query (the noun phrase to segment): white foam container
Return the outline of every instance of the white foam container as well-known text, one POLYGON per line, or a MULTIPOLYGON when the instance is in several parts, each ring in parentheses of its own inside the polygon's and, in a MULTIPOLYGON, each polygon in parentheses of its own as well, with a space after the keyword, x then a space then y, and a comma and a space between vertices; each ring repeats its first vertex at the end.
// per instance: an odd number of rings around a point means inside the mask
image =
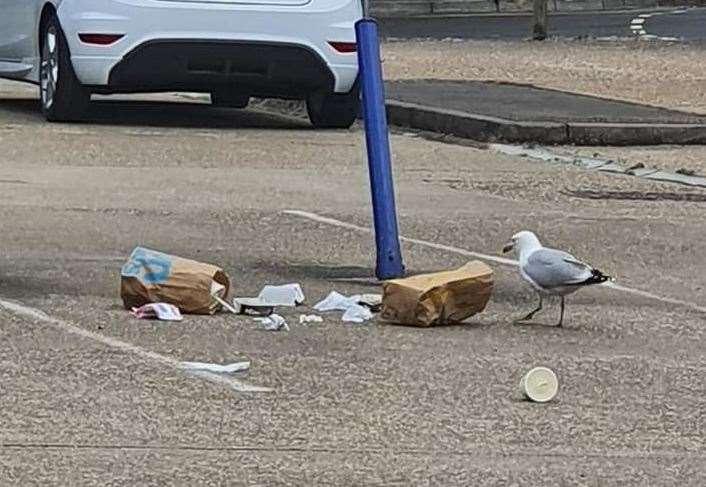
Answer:
POLYGON ((551 401, 556 395, 558 391, 558 380, 556 375, 551 369, 544 367, 535 367, 525 374, 520 381, 520 390, 524 397, 533 402, 544 403, 551 401))

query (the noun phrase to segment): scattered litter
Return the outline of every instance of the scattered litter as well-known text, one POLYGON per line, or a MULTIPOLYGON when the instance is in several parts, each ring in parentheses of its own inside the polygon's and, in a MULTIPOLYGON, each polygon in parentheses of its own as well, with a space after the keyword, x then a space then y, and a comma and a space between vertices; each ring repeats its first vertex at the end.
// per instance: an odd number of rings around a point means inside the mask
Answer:
POLYGON ((524 375, 520 382, 520 390, 524 397, 531 401, 536 402, 543 403, 551 401, 556 395, 558 391, 558 380, 555 373, 551 369, 544 367, 535 367, 524 375))
POLYGON ((234 298, 232 303, 237 314, 260 316, 270 316, 274 311, 274 306, 269 303, 265 302, 258 298, 234 298))
POLYGON ((217 282, 213 281, 211 285, 211 294, 214 300, 222 306, 226 310, 234 314, 238 314, 237 310, 233 307, 224 299, 226 292, 226 287, 217 282))
POLYGON ((294 307, 303 303, 306 298, 299 283, 293 283, 279 286, 266 285, 261 291, 258 296, 254 298, 243 297, 233 299, 233 307, 238 314, 247 314, 259 316, 268 316, 272 314, 276 306, 287 306, 294 307))
POLYGON ((213 314, 221 307, 221 303, 215 299, 214 294, 223 300, 227 296, 230 285, 230 281, 226 273, 219 267, 167 254, 141 247, 136 247, 121 270, 121 297, 126 309, 138 308, 146 304, 163 302, 177 306, 182 313, 205 314, 213 314))
POLYGON ((307 315, 301 314, 299 317, 299 322, 300 324, 311 323, 319 323, 323 322, 323 318, 321 316, 315 315, 307 315))
POLYGON ((320 312, 333 311, 345 311, 352 306, 357 305, 361 299, 361 295, 355 295, 348 297, 341 294, 335 291, 331 291, 329 295, 323 300, 318 303, 314 306, 315 310, 320 312))
POLYGON ((359 299, 357 303, 368 308, 373 312, 379 312, 382 306, 382 294, 362 294, 359 299))
MULTIPOLYGON (((360 304, 363 298, 361 295, 345 296, 333 290, 325 299, 315 305, 314 309, 319 312, 334 311, 345 311, 342 320, 346 322, 362 323, 372 318, 373 315, 369 307, 360 304)), ((376 298, 372 297, 376 295, 366 295, 368 300, 374 304, 376 298)))
POLYGON ((484 310, 489 300, 493 287, 493 270, 481 261, 473 261, 456 270, 422 275, 388 281, 383 284, 383 300, 382 319, 397 324, 426 327, 435 325, 460 323, 467 318, 484 310))
POLYGON ((255 320, 265 325, 265 329, 268 331, 289 331, 290 329, 288 325, 283 317, 277 314, 271 314, 270 316, 266 317, 255 318, 255 320))
POLYGON ((181 368, 192 371, 201 371, 206 372, 227 374, 249 370, 251 364, 248 360, 243 362, 238 362, 225 365, 196 362, 181 362, 181 368))
POLYGON ((231 313, 236 314, 240 314, 238 310, 232 306, 226 301, 217 295, 213 295, 214 299, 226 310, 231 313))
POLYGON ((291 306, 293 307, 304 303, 305 297, 300 284, 295 283, 278 286, 266 285, 262 290, 258 296, 262 301, 269 303, 274 306, 291 306))
POLYGON ((342 317, 342 321, 346 322, 361 323, 369 320, 373 318, 373 314, 370 309, 364 306, 358 304, 354 304, 348 308, 345 312, 342 317))
POLYGON ((182 321, 183 317, 179 310, 176 306, 166 303, 152 303, 141 306, 132 308, 131 313, 134 316, 139 319, 156 319, 164 321, 182 321))

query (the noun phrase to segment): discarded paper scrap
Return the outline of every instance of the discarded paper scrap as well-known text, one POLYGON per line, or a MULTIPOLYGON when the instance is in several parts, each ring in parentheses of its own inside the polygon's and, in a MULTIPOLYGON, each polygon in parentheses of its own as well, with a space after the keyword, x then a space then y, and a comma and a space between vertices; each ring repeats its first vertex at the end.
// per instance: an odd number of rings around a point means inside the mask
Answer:
POLYGON ((325 299, 315 305, 314 309, 319 312, 334 311, 345 311, 341 320, 345 322, 362 323, 371 319, 373 315, 370 308, 377 305, 375 295, 364 295, 372 303, 369 305, 364 301, 362 295, 345 296, 333 290, 325 299))
POLYGON ((301 304, 306 300, 300 284, 296 283, 295 283, 276 286, 270 285, 265 285, 257 297, 263 301, 275 306, 296 306, 301 304))
POLYGON ((285 319, 281 316, 277 314, 273 314, 267 317, 255 318, 255 320, 265 325, 265 330, 270 331, 289 331, 290 329, 285 319))
POLYGON ((239 314, 248 314, 260 316, 268 316, 272 314, 276 306, 298 306, 304 302, 305 297, 300 284, 295 283, 277 286, 266 285, 261 291, 257 297, 248 297, 234 298, 233 303, 234 307, 239 314))
POLYGON ((360 304, 355 304, 347 309, 342 316, 341 320, 345 322, 358 323, 363 323, 373 318, 373 314, 370 309, 364 306, 358 305, 360 304))
POLYGON ((245 361, 243 362, 239 362, 223 365, 210 363, 192 362, 182 362, 180 365, 182 369, 192 371, 199 371, 215 373, 221 373, 228 374, 248 370, 250 367, 250 361, 245 361))
POLYGON ((301 314, 299 317, 299 323, 301 324, 312 323, 319 323, 323 322, 323 318, 321 316, 315 315, 309 315, 301 314))
POLYGON ((356 295, 348 297, 341 294, 335 291, 331 291, 328 296, 314 306, 315 310, 320 312, 333 311, 345 311, 353 305, 357 305, 360 299, 361 295, 356 295))
POLYGON ((358 304, 368 307, 372 312, 380 312, 382 305, 382 295, 378 294, 362 294, 358 300, 358 304))
POLYGON ((230 286, 230 281, 226 273, 219 267, 159 252, 141 247, 136 247, 121 271, 121 295, 125 308, 130 309, 152 303, 163 302, 175 305, 184 313, 201 314, 213 314, 222 306, 214 297, 214 294, 222 299, 227 297, 230 286))
POLYGON ((484 310, 489 300, 493 286, 493 272, 487 265, 479 261, 473 261, 455 270, 421 275, 388 281, 383 284, 383 303, 381 316, 383 320, 398 324, 426 327, 435 325, 460 323, 467 318, 484 310))
POLYGON ((157 319, 163 321, 182 321, 183 317, 178 308, 173 305, 165 303, 151 303, 131 310, 132 315, 139 319, 157 319))

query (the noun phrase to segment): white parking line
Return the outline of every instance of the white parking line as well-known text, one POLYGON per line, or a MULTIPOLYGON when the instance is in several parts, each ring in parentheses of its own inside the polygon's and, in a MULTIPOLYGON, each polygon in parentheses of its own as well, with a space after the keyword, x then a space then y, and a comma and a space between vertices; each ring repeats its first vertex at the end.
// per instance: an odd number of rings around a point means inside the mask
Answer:
MULTIPOLYGON (((42 322, 53 326, 58 329, 105 345, 112 348, 136 355, 148 361, 155 362, 161 365, 165 365, 173 369, 182 370, 182 362, 170 357, 159 354, 121 340, 93 332, 63 320, 52 317, 38 309, 26 306, 17 302, 0 299, 0 308, 19 316, 42 322)), ((230 376, 215 374, 195 374, 187 373, 188 376, 202 378, 225 386, 238 392, 271 392, 270 388, 249 385, 230 376)))
MULTIPOLYGON (((473 257, 505 265, 518 266, 518 261, 488 254, 480 253, 459 248, 412 238, 401 236, 400 240, 406 242, 417 244, 470 257, 473 257)), ((371 229, 331 218, 304 211, 296 210, 285 210, 283 213, 304 218, 326 224, 349 229, 360 232, 372 233, 371 229)))
MULTIPOLYGON (((400 236, 400 241, 407 242, 456 254, 476 258, 503 265, 512 266, 519 266, 518 261, 493 255, 476 252, 460 248, 419 239, 400 236)), ((646 291, 631 288, 619 285, 612 282, 608 282, 603 285, 614 290, 659 301, 670 304, 686 307, 699 312, 706 313, 706 307, 698 304, 682 300, 660 296, 646 291)), ((372 233, 372 229, 305 211, 297 210, 286 210, 282 213, 303 218, 329 225, 352 230, 364 233, 372 233)))
POLYGON ((686 12, 686 10, 678 10, 674 11, 657 12, 641 14, 631 20, 629 27, 633 34, 637 36, 639 39, 646 40, 656 40, 668 42, 679 42, 681 39, 671 36, 659 36, 647 33, 645 22, 649 18, 657 16, 667 15, 682 14, 686 12))

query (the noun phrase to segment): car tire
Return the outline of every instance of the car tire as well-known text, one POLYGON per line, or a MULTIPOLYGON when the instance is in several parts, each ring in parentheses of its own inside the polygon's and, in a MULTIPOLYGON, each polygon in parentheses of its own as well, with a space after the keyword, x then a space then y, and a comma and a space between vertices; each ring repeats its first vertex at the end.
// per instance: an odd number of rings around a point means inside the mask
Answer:
POLYGON ((221 91, 215 91, 211 93, 211 101, 214 106, 220 107, 235 108, 242 109, 248 107, 250 96, 224 90, 221 91))
POLYGON ((307 111, 312 125, 317 128, 324 128, 339 129, 350 128, 355 121, 358 115, 360 103, 358 90, 354 89, 349 93, 345 94, 327 93, 317 93, 310 95, 307 99, 307 111))
POLYGON ((90 92, 82 86, 75 74, 72 64, 67 42, 56 16, 52 15, 42 24, 40 72, 40 100, 43 114, 47 120, 52 122, 69 121, 79 121, 84 116, 90 101, 90 92))

